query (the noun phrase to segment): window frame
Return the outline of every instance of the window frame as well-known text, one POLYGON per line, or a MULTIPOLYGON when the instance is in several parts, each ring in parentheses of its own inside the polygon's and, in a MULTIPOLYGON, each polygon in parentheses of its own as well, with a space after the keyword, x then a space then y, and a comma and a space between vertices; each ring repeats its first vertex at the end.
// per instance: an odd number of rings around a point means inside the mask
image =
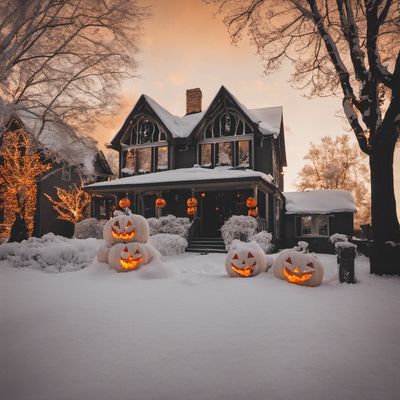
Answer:
POLYGON ((296 216, 295 221, 295 233, 296 237, 309 237, 328 238, 330 230, 330 215, 326 214, 306 214, 304 215, 300 215, 296 216), (311 233, 303 233, 303 218, 311 218, 311 233), (327 230, 327 234, 325 235, 320 234, 321 226, 326 226, 327 230), (326 217, 326 225, 321 225, 321 220, 326 217), (300 232, 298 231, 300 226, 300 232))
POLYGON ((70 165, 63 165, 62 168, 61 173, 61 177, 62 181, 69 182, 71 181, 72 175, 72 169, 70 165))

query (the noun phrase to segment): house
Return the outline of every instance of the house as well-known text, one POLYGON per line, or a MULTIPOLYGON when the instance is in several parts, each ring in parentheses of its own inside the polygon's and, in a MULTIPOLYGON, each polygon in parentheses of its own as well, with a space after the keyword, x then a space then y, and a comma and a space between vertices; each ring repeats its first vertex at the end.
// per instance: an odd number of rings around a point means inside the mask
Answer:
MULTIPOLYGON (((47 194, 56 199, 56 186, 67 190, 74 184, 81 186, 81 181, 90 182, 97 182, 109 179, 113 174, 102 152, 97 149, 96 142, 89 137, 79 136, 69 127, 62 122, 50 121, 43 125, 41 120, 36 115, 24 110, 19 110, 13 114, 3 126, 0 139, 0 145, 6 131, 13 131, 21 129, 29 135, 35 141, 43 159, 52 163, 51 168, 38 179, 33 231, 31 235, 39 237, 49 232, 69 237, 73 235, 74 228, 72 223, 58 219, 58 215, 45 195, 47 194)), ((7 206, 0 197, 0 225, 4 222, 7 217, 5 210, 7 206)))
POLYGON ((305 241, 309 243, 309 249, 316 252, 329 253, 335 251, 328 238, 335 233, 340 233, 352 237, 353 233, 353 215, 356 209, 353 197, 350 191, 342 190, 313 190, 315 191, 297 192, 285 192, 284 195, 286 199, 285 222, 285 240, 287 248, 293 246, 299 241, 305 241))

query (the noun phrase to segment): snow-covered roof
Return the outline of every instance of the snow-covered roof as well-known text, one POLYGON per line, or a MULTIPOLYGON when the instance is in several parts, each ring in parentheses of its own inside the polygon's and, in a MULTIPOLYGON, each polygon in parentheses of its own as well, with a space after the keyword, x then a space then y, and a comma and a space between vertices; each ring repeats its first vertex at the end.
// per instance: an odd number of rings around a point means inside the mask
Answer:
POLYGON ((333 212, 355 212, 356 208, 354 200, 351 192, 344 190, 313 190, 315 191, 297 192, 283 192, 286 199, 286 214, 325 214, 333 212))
POLYGON ((170 183, 175 182, 194 181, 221 180, 239 178, 259 177, 268 182, 272 182, 273 177, 262 172, 246 169, 233 169, 230 167, 217 167, 213 169, 198 167, 194 167, 190 168, 185 168, 177 169, 126 177, 110 181, 96 183, 86 186, 89 188, 99 188, 107 186, 117 186, 151 184, 170 183))

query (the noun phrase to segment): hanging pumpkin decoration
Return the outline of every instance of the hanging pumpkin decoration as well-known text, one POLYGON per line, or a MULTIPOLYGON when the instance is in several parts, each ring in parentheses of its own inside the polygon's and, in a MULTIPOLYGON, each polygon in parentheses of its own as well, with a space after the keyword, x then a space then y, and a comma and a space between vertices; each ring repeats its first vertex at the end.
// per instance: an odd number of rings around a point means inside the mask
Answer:
POLYGON ((253 242, 246 243, 238 240, 233 240, 225 261, 225 267, 229 276, 234 277, 249 277, 257 275, 262 272, 266 272, 267 268, 267 257, 264 252, 258 244, 259 243, 253 242))
POLYGON ((319 286, 321 283, 323 278, 324 270, 323 266, 319 259, 311 254, 307 254, 294 250, 285 250, 278 256, 273 265, 274 272, 275 276, 294 284, 312 287, 319 286))
POLYGON ((188 208, 193 208, 197 207, 198 203, 197 199, 194 197, 192 197, 187 200, 187 204, 188 208))
POLYGON ((258 208, 256 207, 257 208, 249 209, 248 212, 248 216, 251 216, 256 218, 258 215, 258 208))
POLYGON ((187 213, 189 216, 193 216, 197 214, 197 207, 188 207, 187 209, 187 213))
POLYGON ((255 208, 257 205, 257 200, 253 197, 248 197, 246 200, 246 204, 247 208, 255 208))
POLYGON ((149 244, 145 243, 138 243, 134 242, 132 243, 125 243, 127 244, 120 243, 115 245, 110 249, 108 258, 108 262, 110 266, 119 272, 126 272, 136 270, 142 266, 147 264, 158 254, 156 250, 149 244))
POLYGON ((165 199, 160 197, 156 199, 155 204, 157 208, 165 208, 167 203, 165 199))
POLYGON ((129 208, 131 204, 130 199, 127 197, 123 198, 122 197, 119 201, 119 207, 122 209, 129 208))
POLYGON ((139 242, 146 243, 149 237, 149 227, 146 219, 140 215, 134 214, 128 215, 119 215, 109 220, 105 225, 103 229, 103 239, 110 245, 117 243, 139 242))

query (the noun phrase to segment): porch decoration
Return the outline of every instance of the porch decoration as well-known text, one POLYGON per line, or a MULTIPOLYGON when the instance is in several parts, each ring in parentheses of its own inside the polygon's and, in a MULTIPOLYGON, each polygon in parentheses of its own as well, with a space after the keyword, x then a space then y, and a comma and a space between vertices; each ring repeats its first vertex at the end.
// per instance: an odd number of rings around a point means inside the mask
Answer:
POLYGON ((299 285, 312 287, 319 286, 322 281, 324 273, 324 267, 318 258, 313 255, 308 253, 304 253, 291 249, 289 250, 285 250, 278 256, 273 265, 273 268, 275 276, 288 282, 299 285))
POLYGON ((267 268, 267 257, 259 245, 253 241, 248 243, 237 240, 233 240, 225 261, 225 267, 229 276, 234 277, 251 277, 257 275, 262 272, 266 272, 267 268))
POLYGON ((257 200, 253 197, 248 197, 246 200, 246 204, 247 208, 255 208, 257 205, 257 200))
POLYGON ((160 197, 156 199, 155 204, 156 208, 165 208, 167 203, 165 199, 161 197, 160 197))
POLYGON ((105 225, 103 231, 103 238, 108 244, 112 245, 116 243, 138 242, 145 243, 149 237, 149 227, 145 218, 140 215, 134 214, 125 215, 121 213, 121 214, 109 220, 105 225))
POLYGON ((119 200, 119 207, 122 209, 129 208, 131 205, 130 199, 128 197, 124 197, 119 200))
POLYGON ((188 208, 196 208, 198 204, 198 202, 196 198, 194 197, 192 197, 187 200, 187 204, 188 208))
POLYGON ((248 212, 248 216, 251 216, 255 218, 258 216, 258 209, 257 207, 255 208, 249 209, 248 212))
POLYGON ((197 214, 197 207, 188 207, 187 209, 187 213, 189 216, 193 216, 197 214))

